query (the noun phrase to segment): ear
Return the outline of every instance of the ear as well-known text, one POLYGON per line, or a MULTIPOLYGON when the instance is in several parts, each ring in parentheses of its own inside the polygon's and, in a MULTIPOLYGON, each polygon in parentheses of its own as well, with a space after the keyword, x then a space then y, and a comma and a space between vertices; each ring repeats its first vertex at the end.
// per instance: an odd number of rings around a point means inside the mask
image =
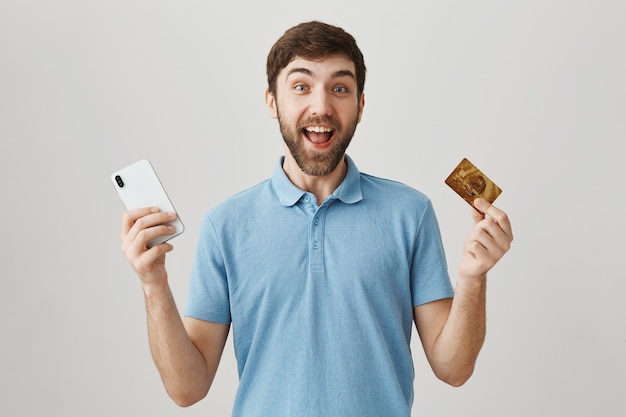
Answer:
POLYGON ((265 97, 266 103, 270 117, 277 119, 278 117, 278 113, 277 109, 276 100, 273 93, 268 88, 265 93, 265 97))
POLYGON ((361 95, 359 103, 359 110, 357 123, 360 123, 362 116, 365 103, 365 94, 363 93, 361 93, 361 95))

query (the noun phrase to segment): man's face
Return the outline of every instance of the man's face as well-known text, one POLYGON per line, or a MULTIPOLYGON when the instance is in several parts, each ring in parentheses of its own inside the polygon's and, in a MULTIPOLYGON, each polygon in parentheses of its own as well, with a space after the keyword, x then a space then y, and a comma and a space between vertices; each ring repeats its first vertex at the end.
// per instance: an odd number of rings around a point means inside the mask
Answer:
POLYGON ((302 171, 311 176, 324 176, 330 174, 340 163, 351 140, 361 117, 364 102, 363 95, 358 99, 354 64, 346 55, 332 55, 324 59, 314 61, 297 58, 281 71, 278 77, 275 94, 267 93, 266 98, 272 117, 278 119, 281 133, 289 151, 302 171))

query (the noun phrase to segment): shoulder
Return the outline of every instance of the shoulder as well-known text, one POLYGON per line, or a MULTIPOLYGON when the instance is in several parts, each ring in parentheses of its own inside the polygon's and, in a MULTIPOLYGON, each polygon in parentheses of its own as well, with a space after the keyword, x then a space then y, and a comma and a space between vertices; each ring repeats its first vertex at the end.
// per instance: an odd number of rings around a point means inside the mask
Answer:
POLYGON ((383 204, 389 204, 398 207, 425 207, 431 205, 429 197, 422 192, 404 183, 394 180, 380 177, 365 173, 361 173, 361 186, 364 200, 377 201, 383 204))
POLYGON ((267 204, 268 200, 272 199, 274 194, 268 178, 266 180, 229 197, 209 210, 207 217, 214 220, 219 220, 236 216, 241 213, 249 213, 257 207, 267 204))

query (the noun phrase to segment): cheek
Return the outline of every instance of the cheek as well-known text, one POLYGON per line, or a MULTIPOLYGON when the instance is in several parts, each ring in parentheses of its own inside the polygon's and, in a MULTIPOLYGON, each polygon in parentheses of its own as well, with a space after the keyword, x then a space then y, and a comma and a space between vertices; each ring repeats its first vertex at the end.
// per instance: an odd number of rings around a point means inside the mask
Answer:
POLYGON ((360 106, 354 103, 343 105, 340 112, 341 118, 338 113, 337 117, 341 119, 342 123, 346 124, 359 123, 361 119, 362 112, 360 106))
POLYGON ((301 117, 301 115, 294 111, 292 106, 287 105, 283 104, 282 106, 276 108, 276 112, 277 118, 279 118, 291 128, 296 128, 297 125, 301 117))

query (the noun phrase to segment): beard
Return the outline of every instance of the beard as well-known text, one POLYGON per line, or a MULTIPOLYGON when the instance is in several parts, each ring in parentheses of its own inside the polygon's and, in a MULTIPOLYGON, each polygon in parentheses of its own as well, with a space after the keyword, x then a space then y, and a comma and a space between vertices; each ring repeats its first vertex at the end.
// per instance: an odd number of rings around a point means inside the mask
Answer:
POLYGON ((288 124, 281 116, 280 111, 277 111, 280 130, 284 141, 297 164, 304 173, 313 176, 325 176, 333 172, 342 160, 355 132, 358 121, 358 112, 354 119, 349 121, 345 128, 341 127, 337 121, 330 117, 315 117, 298 123, 295 129, 291 129, 288 124), (323 150, 318 150, 306 149, 304 128, 313 125, 322 125, 331 127, 333 130, 333 135, 332 142, 328 148, 323 150))

